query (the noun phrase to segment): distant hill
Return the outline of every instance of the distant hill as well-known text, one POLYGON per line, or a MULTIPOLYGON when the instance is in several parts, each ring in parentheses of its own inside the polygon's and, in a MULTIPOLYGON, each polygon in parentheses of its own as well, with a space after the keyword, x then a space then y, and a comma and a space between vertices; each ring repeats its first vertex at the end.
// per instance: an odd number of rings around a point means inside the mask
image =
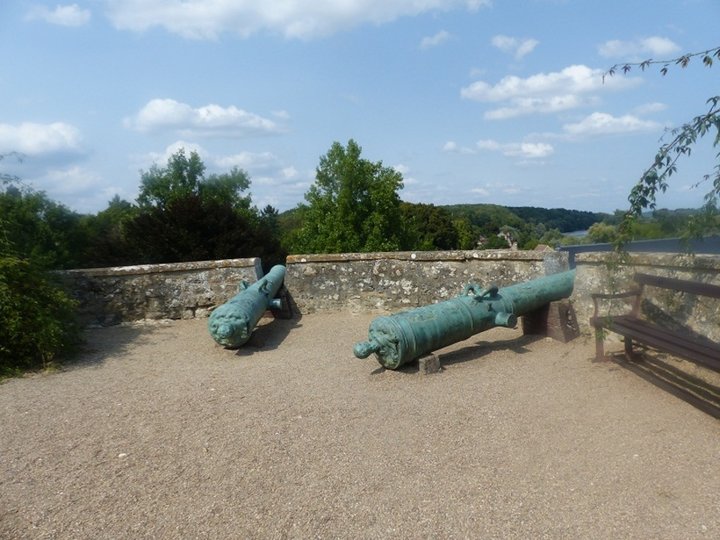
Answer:
POLYGON ((535 207, 510 207, 488 204, 462 204, 442 206, 458 218, 467 217, 472 224, 482 228, 496 224, 502 224, 517 227, 527 224, 543 224, 548 229, 557 229, 563 233, 587 229, 593 224, 611 217, 609 214, 556 208, 550 209, 535 207))
MULTIPOLYGON (((503 225, 518 227, 528 224, 543 224, 548 229, 557 229, 563 233, 587 229, 594 223, 609 219, 611 215, 606 213, 572 210, 561 208, 548 209, 537 207, 506 207, 501 205, 487 204, 458 204, 454 205, 439 205, 438 207, 447 210, 456 218, 466 218, 474 225, 480 228, 496 228, 503 225)), ((294 208, 278 214, 282 229, 291 229, 299 226, 298 208, 294 208)))

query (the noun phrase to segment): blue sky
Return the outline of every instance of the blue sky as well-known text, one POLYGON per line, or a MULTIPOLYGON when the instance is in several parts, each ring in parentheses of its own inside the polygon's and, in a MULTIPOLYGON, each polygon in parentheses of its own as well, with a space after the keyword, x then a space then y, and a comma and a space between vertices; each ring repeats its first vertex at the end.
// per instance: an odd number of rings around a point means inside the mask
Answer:
MULTIPOLYGON (((720 0, 505 0, 80 0, 76 2, 4 0, 0 5, 0 154, 16 151, 24 155, 22 162, 7 158, 0 162, 0 171, 11 173, 72 209, 82 213, 103 210, 114 194, 134 202, 141 173, 181 147, 197 150, 211 172, 224 172, 237 165, 249 173, 254 204, 287 210, 302 202, 319 160, 335 141, 357 140, 365 158, 397 168, 404 176, 403 200, 438 204, 479 203, 604 211, 626 208, 629 189, 652 160, 664 132, 705 111, 707 98, 720 93, 720 64, 708 69, 699 60, 662 78, 657 69, 602 80, 602 73, 614 63, 671 57, 719 46, 720 0)), ((714 164, 712 141, 706 140, 684 161, 658 206, 670 208, 699 206, 704 190, 691 188, 714 164)))

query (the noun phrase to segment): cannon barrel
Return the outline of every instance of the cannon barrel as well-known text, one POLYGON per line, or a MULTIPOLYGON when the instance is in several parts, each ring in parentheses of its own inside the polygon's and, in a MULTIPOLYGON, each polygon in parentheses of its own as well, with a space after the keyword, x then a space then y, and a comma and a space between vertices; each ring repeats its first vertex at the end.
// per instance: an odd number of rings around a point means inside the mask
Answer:
POLYGON ((532 312, 550 302, 569 297, 573 290, 575 271, 571 270, 503 288, 493 286, 483 289, 475 284, 466 284, 460 296, 446 301, 374 319, 370 324, 367 341, 356 344, 353 351, 356 357, 365 358, 374 353, 380 363, 386 368, 395 369, 423 355, 468 338, 473 335, 496 326, 516 327, 518 317, 532 312))
POLYGON ((251 285, 244 281, 240 285, 240 292, 224 304, 220 305, 211 313, 208 323, 210 334, 217 343, 229 348, 239 347, 246 343, 257 323, 267 309, 281 309, 281 303, 280 299, 274 299, 283 283, 285 275, 285 267, 281 265, 276 265, 267 274, 251 285))

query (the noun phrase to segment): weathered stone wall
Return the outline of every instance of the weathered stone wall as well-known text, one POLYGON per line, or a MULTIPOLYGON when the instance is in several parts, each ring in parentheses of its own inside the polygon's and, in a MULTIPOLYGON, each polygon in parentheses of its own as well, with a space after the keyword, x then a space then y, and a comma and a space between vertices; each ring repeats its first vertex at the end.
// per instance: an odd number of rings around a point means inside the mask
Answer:
POLYGON ((208 316, 211 308, 223 303, 236 294, 241 281, 255 282, 262 273, 259 258, 249 258, 214 261, 206 261, 170 264, 145 265, 65 271, 60 274, 67 288, 80 303, 80 315, 82 322, 88 325, 111 325, 123 322, 151 319, 183 319, 208 316))
MULTIPOLYGON (((614 293, 634 289, 632 278, 635 272, 715 284, 720 286, 720 257, 703 255, 694 256, 666 254, 637 254, 619 258, 613 254, 587 253, 576 256, 577 272, 574 292, 571 298, 577 315, 579 325, 584 332, 590 332, 589 320, 593 312, 593 303, 590 295, 595 292, 614 293)), ((649 319, 687 327, 715 341, 720 341, 720 302, 716 299, 675 292, 647 286, 642 307, 644 315, 649 319)), ((602 314, 627 312, 628 306, 619 300, 602 304, 602 314)))
MULTIPOLYGON (((457 295, 465 284, 473 282, 484 286, 495 284, 502 287, 567 269, 567 254, 561 252, 490 250, 484 251, 411 252, 322 255, 295 255, 288 257, 285 284, 298 311, 304 313, 326 310, 373 311, 396 311, 445 300, 457 295)), ((62 273, 68 288, 79 301, 82 321, 91 325, 107 325, 147 319, 171 319, 207 317, 212 308, 225 302, 237 293, 240 281, 255 282, 262 273, 259 258, 242 259, 66 271, 62 273)), ((632 287, 632 275, 636 272, 694 280, 720 285, 720 256, 679 256, 663 254, 632 255, 618 263, 612 254, 577 254, 577 273, 572 300, 581 332, 590 333, 589 319, 593 308, 590 294, 594 292, 618 292, 632 287)), ((664 317, 692 328, 716 341, 720 341, 720 309, 716 300, 649 288, 643 308, 649 317, 664 317)), ((622 312, 625 305, 603 306, 604 313, 611 308, 622 312)))
POLYGON ((483 251, 406 252, 322 255, 295 255, 288 257, 286 284, 299 311, 303 313, 325 310, 347 309, 355 312, 409 308, 444 300, 458 295, 465 284, 472 282, 482 285, 496 284, 501 287, 567 269, 567 254, 550 251, 487 250, 483 251))

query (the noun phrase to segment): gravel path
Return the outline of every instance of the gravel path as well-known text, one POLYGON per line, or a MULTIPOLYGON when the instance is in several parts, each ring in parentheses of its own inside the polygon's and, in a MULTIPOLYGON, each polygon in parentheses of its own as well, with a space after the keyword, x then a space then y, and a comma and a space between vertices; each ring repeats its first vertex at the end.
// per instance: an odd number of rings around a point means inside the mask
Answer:
POLYGON ((235 353, 214 345, 202 319, 151 326, 117 327, 89 331, 89 349, 81 363, 62 371, 0 383, 0 538, 118 539, 171 538, 720 538, 720 422, 613 363, 593 363, 593 344, 583 337, 569 344, 521 336, 517 330, 494 329, 443 351, 444 372, 426 377, 413 370, 383 371, 374 359, 355 360, 351 345, 365 338, 372 315, 322 314, 289 321, 266 321, 248 346, 235 353))

